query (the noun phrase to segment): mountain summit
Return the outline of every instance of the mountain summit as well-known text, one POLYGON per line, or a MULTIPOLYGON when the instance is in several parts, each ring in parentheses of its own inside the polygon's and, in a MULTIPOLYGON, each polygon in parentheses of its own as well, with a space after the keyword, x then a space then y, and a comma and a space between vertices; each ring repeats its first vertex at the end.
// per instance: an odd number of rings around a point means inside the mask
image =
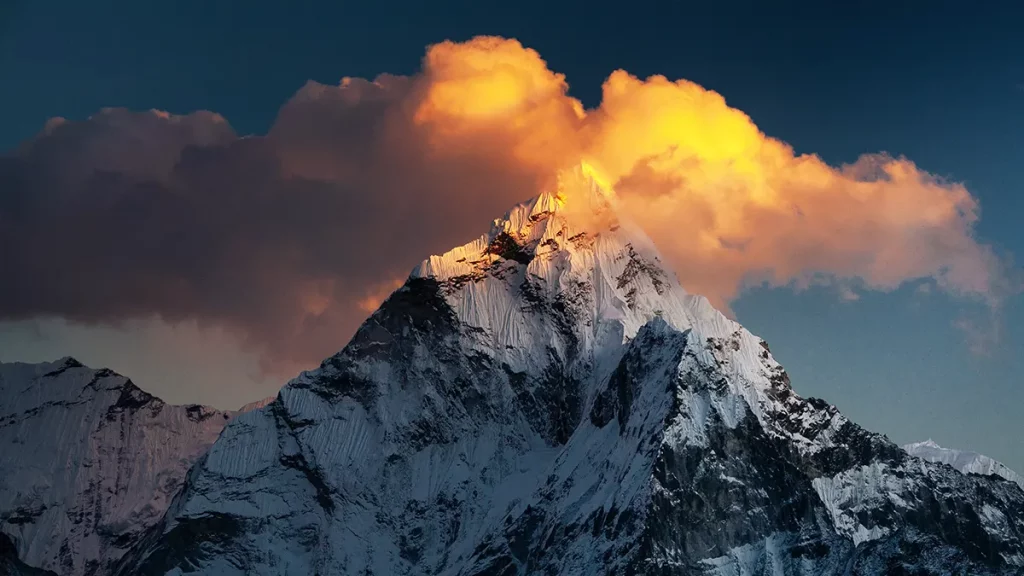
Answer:
POLYGON ((140 389, 132 381, 107 369, 94 370, 69 357, 51 363, 0 363, 0 574, 13 573, 35 574, 15 562, 69 576, 108 574, 111 566, 147 529, 159 522, 192 465, 207 449, 233 414, 198 405, 172 406, 140 389))
POLYGON ((825 401, 799 397, 764 342, 679 285, 642 232, 618 216, 613 196, 583 167, 562 174, 557 187, 494 221, 487 235, 423 262, 363 325, 344 350, 288 383, 272 403, 231 420, 207 454, 196 463, 164 518, 123 559, 119 574, 425 574, 469 576, 639 574, 1019 574, 1024 566, 1024 490, 997 477, 969 475, 910 456, 893 443, 852 423, 825 401))
POLYGON ((993 475, 1001 477, 1014 482, 1024 488, 1024 478, 1003 464, 987 456, 974 452, 945 448, 929 439, 921 442, 907 444, 902 447, 910 454, 925 460, 947 464, 964 473, 970 474, 993 475))

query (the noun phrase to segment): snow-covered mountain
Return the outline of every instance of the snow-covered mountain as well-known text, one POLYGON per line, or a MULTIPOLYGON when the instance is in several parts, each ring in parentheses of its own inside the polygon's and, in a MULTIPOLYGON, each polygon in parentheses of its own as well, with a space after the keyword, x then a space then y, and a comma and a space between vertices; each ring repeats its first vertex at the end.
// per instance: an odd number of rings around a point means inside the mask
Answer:
POLYGON ((201 406, 171 406, 138 388, 129 380, 107 369, 92 370, 69 357, 56 362, 38 364, 0 363, 0 572, 36 574, 27 567, 47 569, 64 576, 108 573, 110 567, 147 529, 159 522, 192 464, 208 449, 233 414, 201 406))
POLYGON ((1014 482, 1024 488, 1024 478, 1003 464, 987 456, 973 452, 945 448, 929 439, 925 441, 907 444, 902 447, 910 454, 929 461, 947 464, 966 474, 995 475, 1014 482))
POLYGON ((604 574, 1020 574, 1024 567, 1024 490, 999 478, 969 475, 913 457, 884 437, 861 429, 823 400, 799 397, 764 342, 679 285, 644 235, 615 214, 614 199, 581 168, 564 174, 557 189, 516 207, 473 242, 424 261, 367 321, 342 351, 291 381, 270 405, 235 418, 192 471, 166 516, 123 560, 120 574, 425 574, 470 576, 528 574, 589 575, 604 574))

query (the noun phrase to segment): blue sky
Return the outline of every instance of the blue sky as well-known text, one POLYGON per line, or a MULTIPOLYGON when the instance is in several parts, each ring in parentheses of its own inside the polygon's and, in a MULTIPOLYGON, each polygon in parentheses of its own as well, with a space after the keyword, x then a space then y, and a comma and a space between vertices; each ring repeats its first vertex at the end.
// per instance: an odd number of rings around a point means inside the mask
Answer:
MULTIPOLYGON (((721 93, 731 105, 747 113, 765 133, 834 164, 853 161, 862 153, 883 151, 908 157, 926 170, 966 184, 983 208, 976 235, 1005 254, 1024 254, 1024 170, 1024 38, 1016 28, 1024 13, 1007 2, 972 8, 961 2, 932 2, 927 11, 909 8, 916 3, 862 2, 853 7, 807 2, 628 3, 624 4, 522 2, 511 4, 393 2, 389 3, 175 2, 16 0, 0 10, 0 148, 11 149, 40 130, 48 117, 83 119, 106 105, 184 113, 203 108, 223 114, 238 133, 265 134, 283 103, 309 79, 335 85, 342 76, 373 77, 382 72, 414 74, 425 46, 444 39, 463 40, 482 33, 514 37, 540 52, 552 69, 567 75, 571 94, 591 107, 599 102, 601 81, 614 69, 688 79, 721 93)), ((739 320, 766 340, 791 374, 797 391, 829 399, 851 418, 902 443, 932 437, 941 444, 985 452, 1024 472, 1024 381, 1024 309, 1020 297, 1011 298, 999 312, 1000 337, 984 357, 971 353, 955 323, 965 318, 985 320, 986 310, 977 304, 909 286, 892 293, 865 293, 855 302, 842 301, 833 290, 753 289, 733 304, 739 320)), ((230 378, 224 363, 203 355, 171 360, 127 347, 134 333, 158 343, 171 336, 163 328, 99 334, 49 326, 49 338, 29 339, 40 327, 6 323, 0 331, 0 360, 32 359, 75 353, 135 376, 140 384, 173 401, 205 400, 201 385, 187 386, 165 375, 184 365, 190 382, 230 378)), ((271 390, 277 381, 247 375, 254 385, 236 384, 218 401, 243 403, 250 389, 271 390)), ((252 358, 232 360, 251 371, 252 358)))

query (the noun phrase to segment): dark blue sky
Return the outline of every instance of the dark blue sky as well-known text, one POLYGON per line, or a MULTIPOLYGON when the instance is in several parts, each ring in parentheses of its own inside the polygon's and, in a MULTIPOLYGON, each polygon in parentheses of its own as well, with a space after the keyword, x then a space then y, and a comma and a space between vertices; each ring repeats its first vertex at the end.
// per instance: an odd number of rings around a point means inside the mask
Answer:
MULTIPOLYGON (((571 93, 589 106, 597 105, 602 80, 614 69, 688 79, 721 93, 731 105, 746 112, 764 132, 835 164, 854 161, 860 153, 884 151, 909 157, 924 169, 965 183, 983 206, 978 236, 1005 252, 1024 255, 1024 36, 1024 8, 1013 2, 862 2, 760 2, 748 1, 631 3, 559 2, 273 2, 13 0, 0 9, 0 148, 9 149, 38 131, 49 116, 83 119, 102 107, 156 108, 181 113, 203 108, 222 113, 239 133, 265 133, 281 105, 308 79, 334 84, 343 76, 372 77, 382 72, 413 74, 427 44, 446 39, 463 40, 482 33, 514 37, 540 52, 553 70, 566 74, 571 93)), ((793 375, 797 391, 826 397, 858 421, 903 442, 932 436, 940 443, 987 452, 1024 472, 1023 345, 1024 306, 1013 298, 1001 313, 1004 329, 997 347, 987 359, 971 355, 953 324, 961 316, 982 314, 976 307, 938 295, 925 297, 906 289, 893 294, 869 294, 856 303, 842 303, 829 291, 756 290, 735 305, 740 321, 766 338, 793 375)))

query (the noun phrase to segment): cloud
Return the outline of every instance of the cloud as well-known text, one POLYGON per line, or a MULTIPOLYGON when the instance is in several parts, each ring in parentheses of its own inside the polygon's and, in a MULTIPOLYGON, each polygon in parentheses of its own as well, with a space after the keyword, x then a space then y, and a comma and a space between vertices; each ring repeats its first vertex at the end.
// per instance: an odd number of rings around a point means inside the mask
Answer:
POLYGON ((606 81, 601 107, 592 114, 590 152, 618 185, 619 196, 677 266, 683 282, 724 306, 749 282, 768 281, 773 284, 804 283, 822 275, 831 279, 856 278, 868 289, 891 290, 911 279, 931 277, 949 292, 997 301, 1006 290, 1003 263, 991 249, 973 239, 973 227, 980 216, 977 201, 961 184, 944 181, 918 168, 912 161, 880 154, 864 155, 851 165, 831 167, 814 155, 796 155, 791 147, 760 132, 746 114, 729 107, 721 96, 687 81, 672 82, 656 76, 643 81, 618 71, 606 81))
POLYGON ((183 116, 111 109, 82 122, 63 122, 0 162, 0 261, 6 280, 0 287, 0 317, 8 321, 51 315, 79 322, 107 324, 154 314, 172 323, 190 319, 229 330, 259 351, 266 368, 288 375, 338 350, 365 316, 366 299, 380 299, 379 284, 405 276, 427 253, 443 251, 478 234, 491 218, 533 194, 539 185, 530 173, 487 154, 445 150, 415 117, 419 94, 413 78, 382 77, 373 82, 351 78, 334 87, 309 83, 286 104, 268 136, 240 138, 220 135, 227 124, 209 112, 183 116))
POLYGON ((422 96, 416 106, 415 121, 430 132, 430 139, 435 149, 458 150, 463 153, 476 150, 501 158, 512 159, 526 168, 548 173, 554 168, 577 161, 580 152, 576 136, 585 116, 582 104, 567 95, 568 86, 563 75, 550 71, 538 53, 521 45, 517 41, 491 37, 480 37, 463 44, 444 42, 433 46, 427 51, 421 83, 422 96))
POLYGON ((260 354, 264 367, 285 374, 313 364, 340 348, 371 307, 422 258, 477 236, 492 218, 552 182, 556 170, 585 159, 615 186, 624 209, 653 236, 688 288, 725 307, 748 285, 835 282, 843 294, 893 288, 913 279, 932 278, 937 288, 996 304, 1011 291, 1002 261, 974 238, 978 203, 962 185, 937 178, 905 159, 869 154, 846 166, 833 167, 767 136, 719 95, 690 82, 613 72, 605 82, 601 106, 589 111, 569 95, 565 77, 550 70, 539 54, 512 40, 482 36, 465 43, 445 42, 429 47, 417 75, 343 79, 337 86, 308 82, 283 106, 268 135, 238 138, 221 116, 206 111, 186 115, 106 109, 84 121, 52 120, 38 136, 0 160, 0 263, 6 279, 0 286, 0 319, 15 320, 49 316, 107 325, 154 315, 172 323, 188 321, 228 331, 260 354))
POLYGON ((990 309, 987 317, 978 319, 962 316, 953 322, 953 325, 963 333, 970 352, 974 355, 980 357, 991 357, 1000 340, 1003 327, 1000 318, 995 310, 990 309))

